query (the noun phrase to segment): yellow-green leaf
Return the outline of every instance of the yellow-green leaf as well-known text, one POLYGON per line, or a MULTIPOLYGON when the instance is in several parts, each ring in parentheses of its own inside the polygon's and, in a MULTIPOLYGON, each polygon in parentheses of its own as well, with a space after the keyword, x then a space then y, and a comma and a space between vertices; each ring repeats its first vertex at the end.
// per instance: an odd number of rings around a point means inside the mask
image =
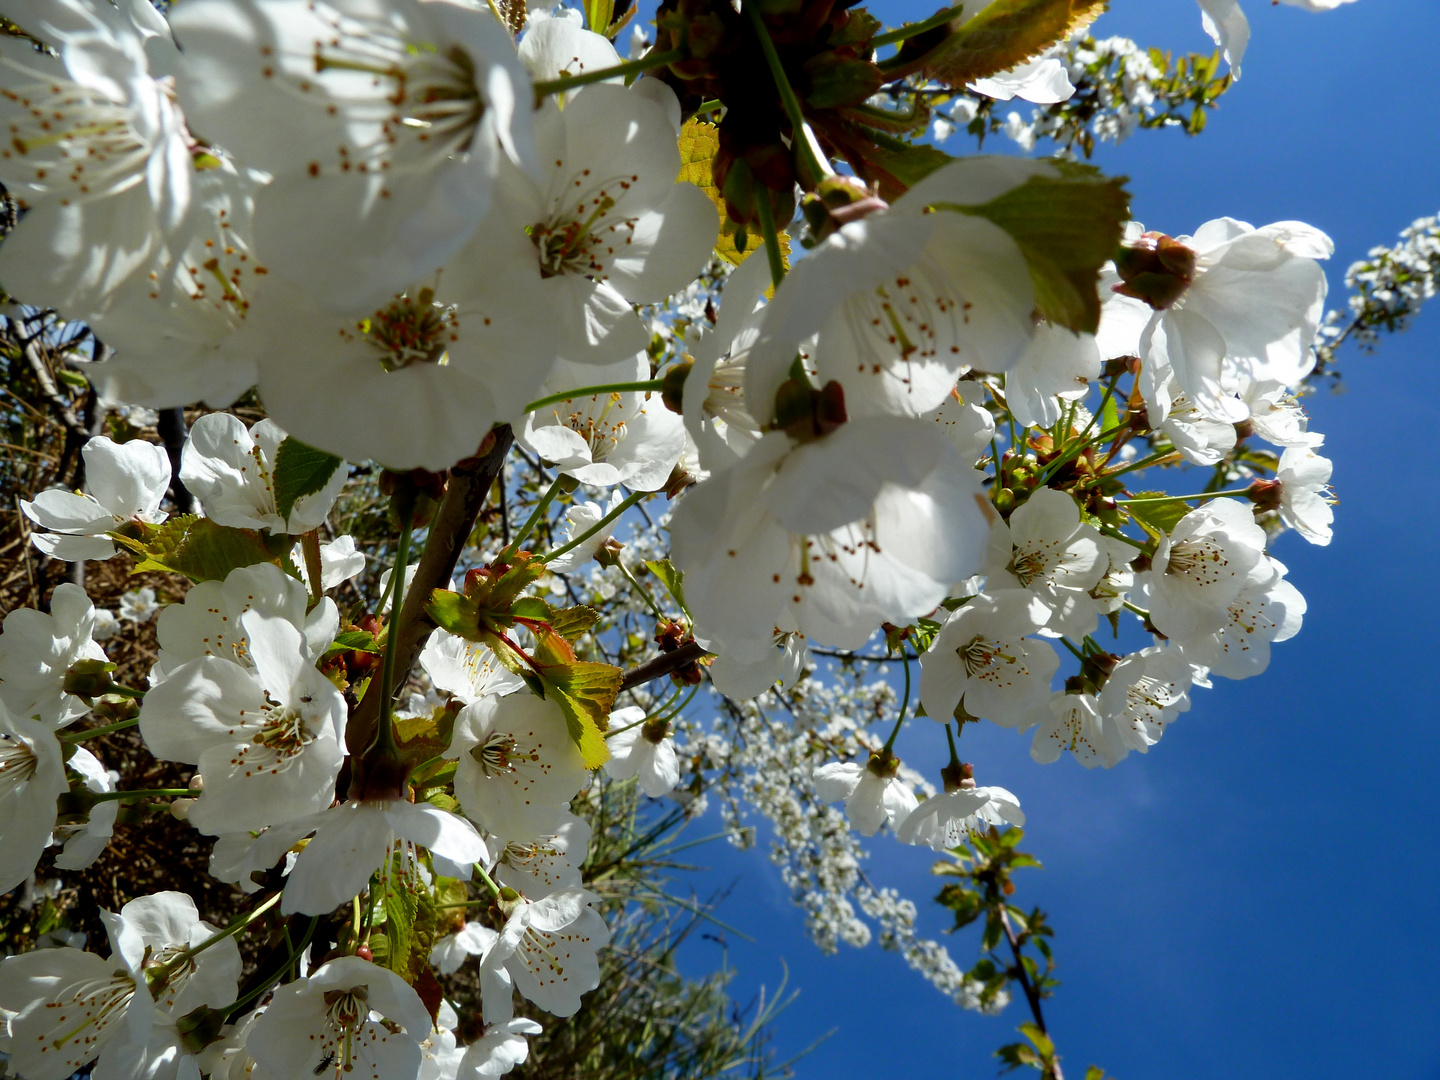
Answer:
POLYGON ((223 580, 234 569, 270 561, 290 571, 288 556, 271 551, 260 532, 220 525, 209 519, 187 514, 172 518, 140 539, 111 534, 112 538, 135 556, 136 562, 132 572, 163 571, 179 573, 194 581, 223 580))
POLYGON ((560 706, 566 718, 569 733, 579 749, 587 768, 598 768, 609 759, 610 753, 603 734, 608 725, 608 718, 621 687, 622 673, 618 667, 599 663, 575 662, 567 664, 548 665, 539 669, 548 697, 560 706))
POLYGON ((905 70, 917 70, 953 88, 1006 71, 1029 60, 1086 25, 1107 8, 1107 0, 996 0, 946 35, 915 63, 906 63, 905 70))
MULTIPOLYGON (((732 221, 727 215, 723 196, 715 184, 713 173, 713 162, 718 153, 719 143, 716 125, 692 118, 684 124, 678 141, 682 166, 676 180, 690 182, 701 188, 716 206, 721 218, 721 230, 715 249, 716 255, 737 266, 756 251, 764 248, 763 237, 732 221)), ((790 244, 788 234, 783 231, 778 234, 783 264, 789 269, 790 244)))

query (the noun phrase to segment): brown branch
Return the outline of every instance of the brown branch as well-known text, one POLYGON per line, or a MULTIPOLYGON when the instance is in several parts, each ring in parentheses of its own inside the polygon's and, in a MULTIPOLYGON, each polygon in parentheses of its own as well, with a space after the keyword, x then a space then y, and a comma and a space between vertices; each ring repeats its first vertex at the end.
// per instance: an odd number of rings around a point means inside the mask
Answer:
MULTIPOLYGON (((428 536, 411 585, 402 604, 394 670, 397 685, 401 687, 421 648, 422 641, 435 626, 424 610, 433 590, 447 586, 476 521, 511 446, 513 434, 509 424, 493 428, 493 444, 483 456, 466 459, 452 468, 445 493, 430 524, 428 536)), ((358 753, 370 744, 375 732, 380 710, 379 680, 373 680, 371 689, 350 717, 346 728, 346 743, 352 753, 358 753)))
MULTIPOLYGON (((1037 1027, 1048 1038, 1048 1031, 1043 1017, 1040 991, 1030 980, 1022 957, 1022 947, 1009 920, 1003 897, 997 897, 995 909, 1015 961, 1015 978, 1019 981, 1037 1027)), ((1065 1080, 1056 1054, 1047 1064, 1043 1080, 1065 1080)))
POLYGON ((707 651, 698 644, 692 641, 677 648, 672 651, 663 653, 640 665, 625 672, 622 679, 621 691, 630 689, 669 674, 708 655, 707 651))

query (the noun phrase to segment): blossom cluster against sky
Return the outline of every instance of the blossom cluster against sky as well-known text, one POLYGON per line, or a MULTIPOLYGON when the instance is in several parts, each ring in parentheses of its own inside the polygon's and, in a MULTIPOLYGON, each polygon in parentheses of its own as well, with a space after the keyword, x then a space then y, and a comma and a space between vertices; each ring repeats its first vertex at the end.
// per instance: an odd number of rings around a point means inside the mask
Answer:
MULTIPOLYGON (((1025 844, 1047 867, 1021 873, 1018 900, 1051 912, 1062 986, 1045 1011, 1070 1075, 1098 1062, 1120 1080, 1167 1076, 1192 1080, 1369 1075, 1415 1079, 1440 1075, 1440 1036, 1433 1023, 1440 997, 1426 961, 1440 948, 1440 874, 1433 861, 1440 839, 1434 648, 1428 623, 1440 590, 1422 558, 1440 525, 1434 465, 1417 432, 1440 430, 1440 307, 1370 356, 1343 349, 1344 393, 1317 392, 1305 403, 1336 467, 1337 527, 1329 548, 1287 536, 1274 551, 1296 578, 1311 582, 1303 646, 1277 651, 1266 678, 1221 684, 1148 755, 1090 773, 1068 761, 1044 770, 1029 759, 1029 740, 989 724, 966 729, 967 758, 1023 799, 1030 823, 1025 844)), ((1440 10, 1431 0, 1364 0, 1321 15, 1253 1, 1248 7, 1253 34, 1242 77, 1197 140, 1172 132, 1141 132, 1119 147, 1101 146, 1095 163, 1131 177, 1135 215, 1149 227, 1177 235, 1223 214, 1258 223, 1288 219, 1312 222, 1335 238, 1330 307, 1344 307, 1343 269, 1440 205, 1434 101, 1440 100, 1440 73, 1432 63, 1440 10)), ((796 1067, 800 1078, 875 1075, 991 1076, 989 1055, 1025 1016, 1017 1005, 997 1019, 959 1011, 878 947, 820 956, 765 855, 761 848, 741 854, 716 843, 686 854, 714 869, 695 888, 736 886, 717 914, 757 943, 709 927, 741 973, 732 991, 742 1002, 762 983, 773 991, 788 964, 789 987, 802 992, 781 1018, 777 1051, 784 1058, 835 1032, 796 1067)), ((1210 49, 1192 0, 1116 0, 1094 29, 1181 52, 1210 49)), ((918 899, 938 889, 923 853, 877 844, 868 872, 918 899)), ((934 4, 872 4, 888 24, 927 15, 934 4)), ((959 964, 974 962, 974 928, 944 940, 959 964)), ((706 939, 691 946, 695 971, 720 959, 720 943, 706 939)), ((945 913, 932 905, 919 916, 923 932, 942 930, 945 913)), ((985 149, 1009 153, 1014 147, 997 137, 985 149)))

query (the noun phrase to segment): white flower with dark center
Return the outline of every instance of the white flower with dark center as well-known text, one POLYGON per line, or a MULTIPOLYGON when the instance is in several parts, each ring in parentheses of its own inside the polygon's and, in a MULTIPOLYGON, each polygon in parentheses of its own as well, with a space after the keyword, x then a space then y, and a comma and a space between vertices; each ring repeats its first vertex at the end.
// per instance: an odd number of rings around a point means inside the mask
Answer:
POLYGON ((1183 645, 1189 639, 1216 631, 1228 621, 1228 605, 1243 591, 1253 568, 1262 560, 1266 539, 1264 530, 1255 522, 1249 504, 1226 498, 1213 500, 1184 516, 1160 543, 1152 559, 1150 582, 1150 618, 1154 626, 1163 634, 1183 645))
MULTIPOLYGON (((522 896, 510 902, 506 923, 494 945, 482 960, 482 970, 502 968, 527 1000, 559 1017, 570 1017, 580 1009, 581 995, 598 986, 600 973, 596 952, 609 943, 609 931, 603 919, 591 905, 599 902, 599 897, 581 888, 560 889, 536 901, 522 896)), ((489 991, 482 973, 482 990, 488 1001, 489 991)))
POLYGON ((271 419, 262 420, 248 430, 239 418, 230 413, 211 413, 195 420, 182 454, 180 477, 186 488, 201 502, 207 517, 221 525, 297 535, 318 528, 324 521, 349 474, 343 462, 335 469, 322 489, 296 499, 287 519, 278 515, 274 472, 278 451, 287 436, 271 419))
POLYGON ((569 800, 583 788, 588 774, 559 705, 530 694, 515 694, 503 698, 491 696, 461 710, 456 719, 452 741, 446 756, 459 760, 454 789, 464 812, 492 833, 517 842, 555 834, 569 800))
POLYGON ((1115 739, 1127 752, 1132 749, 1144 753, 1160 739, 1169 723, 1180 713, 1190 709, 1188 690, 1192 681, 1191 666, 1179 649, 1159 647, 1150 647, 1127 656, 1116 665, 1101 691, 1099 702, 1102 724, 1115 732, 1115 739))
POLYGON ((1129 752, 1119 740, 1114 725, 1103 722, 1097 701, 1091 694, 1058 692, 1042 705, 1033 718, 1038 724, 1031 746, 1031 756, 1036 762, 1047 764, 1057 760, 1063 750, 1068 750, 1083 767, 1090 768, 1102 764, 1109 769, 1129 752))
POLYGON ((507 213, 530 238, 533 261, 545 279, 550 319, 560 325, 559 356, 579 364, 615 364, 645 350, 651 336, 632 304, 659 302, 684 289, 708 263, 720 226, 715 206, 696 185, 676 180, 682 166, 677 145, 680 112, 673 91, 658 80, 642 80, 634 87, 595 85, 571 92, 563 108, 551 98, 534 115, 539 170, 537 184, 517 175, 500 189, 507 213))
POLYGON ((248 610, 238 619, 253 669, 216 656, 203 656, 183 664, 147 693, 140 711, 140 733, 155 757, 196 764, 206 783, 190 811, 188 820, 204 833, 247 832, 314 814, 333 802, 335 781, 344 756, 345 699, 307 657, 301 632, 283 618, 248 610))
POLYGON ((680 769, 674 742, 668 721, 647 721, 645 710, 637 707, 628 707, 614 711, 609 719, 612 733, 606 737, 611 756, 603 765, 607 774, 617 780, 636 778, 641 789, 651 798, 659 798, 671 792, 679 783, 680 769))
POLYGON ((1281 519, 1310 543, 1324 546, 1329 544, 1332 538, 1333 504, 1337 501, 1329 486, 1333 466, 1330 460, 1305 447, 1291 447, 1282 452, 1275 477, 1280 485, 1279 511, 1281 519))
POLYGON ((950 617, 921 658, 920 698, 928 715, 938 722, 947 722, 961 706, 970 716, 987 718, 1003 726, 1018 727, 1025 725, 1037 703, 1048 695, 1051 678, 1059 666, 1059 658, 1051 644, 1029 637, 1044 626, 1051 613, 1043 600, 1027 591, 1014 590, 974 597, 950 617))
POLYGON ((95 1071, 102 1076, 132 1076, 137 1059, 143 1060, 156 1027, 201 1005, 220 1008, 234 1000, 241 971, 240 955, 233 938, 225 938, 192 957, 182 960, 181 954, 210 937, 217 929, 199 920, 193 901, 182 893, 164 892, 133 900, 117 914, 100 912, 110 938, 111 956, 107 959, 72 948, 44 949, 7 958, 0 965, 0 1009, 8 1010, 10 1064, 28 1080, 63 1080, 88 1062, 100 1058, 95 1071))
MULTIPOLYGON (((151 74, 144 32, 117 6, 68 0, 20 0, 7 6, 6 16, 59 51, 56 57, 17 43, 2 62, 7 72, 0 98, 0 120, 8 136, 0 152, 0 180, 28 213, 4 244, 0 267, 7 290, 31 305, 57 307, 72 317, 89 318, 115 286, 143 267, 164 231, 177 226, 188 207, 192 174, 190 140, 168 82, 151 74)), ((154 57, 174 60, 175 46, 168 39, 150 41, 154 57)))
POLYGON ((53 489, 40 492, 32 501, 21 500, 20 505, 26 516, 49 532, 31 532, 31 540, 38 549, 51 557, 68 561, 111 558, 116 552, 115 544, 102 534, 120 530, 137 523, 153 525, 163 522, 168 514, 160 508, 171 480, 170 465, 164 447, 137 439, 119 445, 103 435, 89 440, 81 451, 89 494, 53 489))
POLYGON ((56 799, 69 789, 59 743, 48 723, 11 713, 0 699, 0 894, 8 892, 24 882, 34 870, 55 826, 57 813, 56 799))
POLYGON ((269 562, 233 569, 223 582, 209 581, 196 584, 186 594, 183 603, 167 605, 157 620, 157 636, 160 648, 151 682, 160 682, 182 664, 202 656, 214 656, 233 661, 247 668, 253 667, 248 641, 239 618, 248 611, 285 619, 303 635, 306 657, 317 662, 333 641, 339 626, 338 608, 328 596, 308 612, 308 594, 304 584, 269 562))
POLYGON ((54 727, 64 726, 89 712, 89 704, 64 689, 67 672, 78 660, 107 661, 102 647, 91 637, 96 621, 95 609, 84 589, 69 582, 57 586, 51 596, 49 614, 28 608, 15 609, 5 617, 0 642, 0 699, 16 716, 35 717, 54 727))
POLYGON ((1051 164, 1010 158, 976 157, 953 163, 928 175, 888 208, 841 227, 793 268, 767 308, 747 364, 745 395, 756 418, 769 418, 771 404, 801 345, 815 337, 810 351, 820 385, 836 379, 845 389, 851 417, 884 413, 920 416, 941 405, 965 369, 997 372, 1011 368, 1027 349, 1034 334, 1034 291, 1024 256, 1006 231, 979 216, 929 206, 982 206, 1032 178, 1055 175, 1051 164))
POLYGON ((846 816, 854 828, 863 835, 872 837, 887 820, 892 830, 896 829, 919 804, 911 787, 897 777, 899 761, 892 756, 887 759, 878 753, 871 755, 868 763, 850 762, 831 762, 817 766, 812 773, 816 796, 824 802, 844 800, 846 816))
MULTIPOLYGON (((498 854, 498 863, 494 872, 497 881, 535 900, 557 889, 577 887, 581 884, 580 868, 588 853, 592 833, 590 825, 582 819, 567 811, 562 813, 560 824, 553 834, 529 840, 505 842, 498 854)), ((611 725, 615 727, 615 719, 612 715, 611 725)))
POLYGON ((420 996, 398 975, 356 956, 341 956, 326 963, 311 975, 279 987, 247 1039, 246 1048, 264 1074, 276 1077, 344 1076, 362 1080, 401 1080, 417 1076, 421 1066, 421 1043, 431 1034, 431 1016, 420 996))
POLYGON ((459 3, 394 0, 380 7, 361 0, 196 0, 173 12, 176 37, 185 44, 177 89, 194 126, 251 166, 275 177, 257 198, 256 236, 272 267, 308 285, 322 305, 334 311, 364 310, 441 267, 470 240, 490 203, 496 171, 503 159, 533 170, 535 161, 530 129, 529 84, 506 30, 487 9, 459 3))
POLYGON ((897 838, 907 844, 922 844, 940 852, 962 845, 973 832, 982 831, 988 826, 1000 827, 1006 825, 1024 826, 1025 818, 1017 797, 1002 787, 975 787, 972 779, 955 790, 933 796, 917 806, 901 823, 897 831, 897 838))
MULTIPOLYGON (((684 421, 664 405, 659 393, 626 391, 565 399, 528 414, 517 437, 527 448, 583 483, 599 486, 620 484, 637 491, 655 491, 664 486, 685 447, 684 421)), ((645 352, 620 362, 586 367, 562 359, 546 384, 546 393, 594 385, 648 380, 651 371, 645 352)))
POLYGON ((1181 650, 1188 660, 1209 669, 1211 674, 1238 680, 1262 673, 1269 664, 1271 643, 1287 640, 1299 632, 1307 606, 1305 599, 1295 587, 1285 579, 1285 566, 1267 556, 1252 571, 1246 587, 1227 607, 1228 621, 1216 633, 1186 641, 1181 650))
POLYGON ((429 636, 418 660, 437 692, 452 694, 467 706, 475 703, 490 695, 506 695, 524 688, 524 680, 503 666, 489 647, 438 628, 429 636))
POLYGON ((844 649, 860 648, 881 621, 905 623, 932 610, 947 594, 951 585, 978 570, 989 527, 978 473, 960 459, 953 445, 932 424, 899 417, 873 417, 844 423, 831 434, 799 445, 782 431, 768 432, 748 454, 686 493, 671 518, 672 559, 685 574, 685 594, 697 623, 737 661, 751 663, 775 652, 776 634, 801 633, 812 643, 844 649))
POLYGON ((986 567, 987 590, 993 594, 1022 588, 1037 596, 1051 612, 1041 634, 1081 638, 1094 630, 1099 613, 1089 593, 1099 582, 1108 567, 1108 559, 1100 544, 1101 536, 1095 528, 1081 521, 1079 506, 1067 492, 1043 486, 1032 492, 1027 500, 1012 512, 1008 523, 997 521, 992 529, 986 567))
MULTIPOLYGON (((314 281, 265 289, 252 308, 244 343, 258 364, 258 386, 272 419, 299 440, 352 461, 375 460, 396 470, 419 467, 438 472, 475 453, 494 424, 518 415, 539 393, 555 361, 558 324, 535 263, 533 245, 517 224, 495 209, 444 266, 407 280, 371 306, 346 314, 327 313, 307 291, 314 281)), ((446 0, 426 1, 423 8, 450 8, 446 0)), ((299 229, 307 245, 316 245, 312 233, 299 229)))

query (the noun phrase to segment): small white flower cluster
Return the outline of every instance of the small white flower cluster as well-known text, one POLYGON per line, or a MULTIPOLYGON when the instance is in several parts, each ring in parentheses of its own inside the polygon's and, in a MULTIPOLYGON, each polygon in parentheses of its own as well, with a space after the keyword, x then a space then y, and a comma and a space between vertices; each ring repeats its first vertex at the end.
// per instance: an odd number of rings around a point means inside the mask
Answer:
POLYGON ((1352 292, 1348 302, 1349 311, 1330 310, 1320 330, 1321 367, 1329 362, 1335 348, 1347 338, 1352 338, 1365 348, 1375 348, 1381 331, 1396 332, 1406 327, 1426 301, 1432 299, 1440 288, 1440 217, 1429 216, 1418 219, 1400 233, 1399 242, 1390 247, 1378 246, 1371 249, 1366 258, 1353 263, 1346 271, 1345 283, 1352 292))

